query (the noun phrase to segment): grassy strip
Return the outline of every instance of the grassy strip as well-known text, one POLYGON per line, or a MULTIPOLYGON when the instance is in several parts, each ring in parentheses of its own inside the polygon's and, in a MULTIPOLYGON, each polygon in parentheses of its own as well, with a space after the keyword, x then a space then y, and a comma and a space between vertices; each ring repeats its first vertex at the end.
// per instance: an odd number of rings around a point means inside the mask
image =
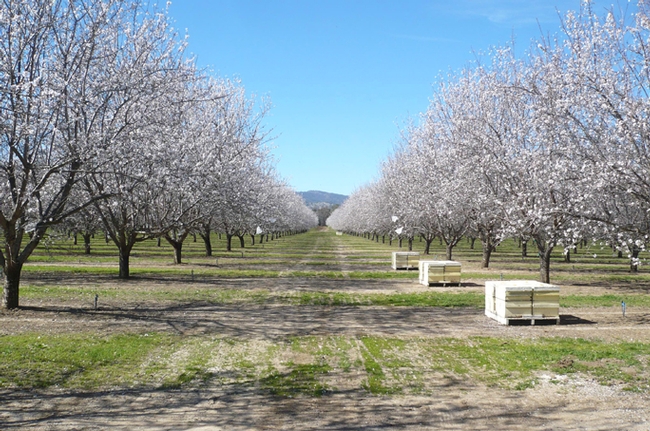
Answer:
POLYGON ((316 292, 303 292, 301 293, 284 296, 290 302, 305 305, 348 306, 400 306, 423 307, 479 307, 484 306, 484 295, 476 292, 458 293, 429 292, 419 293, 377 294, 359 294, 316 292))
POLYGON ((637 307, 650 308, 650 296, 644 294, 634 295, 620 295, 607 294, 603 295, 571 295, 560 297, 560 305, 563 307, 604 307, 621 306, 621 302, 625 302, 628 307, 637 307))
POLYGON ((408 271, 352 271, 348 274, 351 279, 414 279, 412 280, 418 279, 418 270, 410 270, 408 271))
POLYGON ((54 299, 62 301, 78 300, 85 297, 90 305, 96 293, 101 300, 108 298, 134 302, 148 300, 184 302, 194 302, 199 301, 217 304, 249 303, 254 304, 270 303, 296 305, 357 306, 405 306, 428 307, 482 307, 484 303, 484 295, 477 292, 456 293, 434 292, 387 294, 363 294, 336 292, 304 292, 273 294, 267 289, 243 290, 239 289, 183 288, 161 288, 141 290, 135 289, 102 289, 94 287, 72 287, 29 285, 22 287, 23 299, 42 300, 54 299))
MULTIPOLYGON (((190 279, 194 277, 240 278, 277 278, 281 271, 273 270, 233 269, 209 268, 211 269, 194 269, 180 266, 171 268, 141 267, 131 267, 130 272, 131 276, 135 277, 140 276, 178 276, 190 279)), ((82 266, 56 265, 29 265, 24 268, 25 273, 35 277, 40 275, 57 274, 78 274, 113 275, 118 276, 118 267, 112 267, 92 266, 86 265, 82 266)))
POLYGON ((618 384, 631 391, 650 392, 649 375, 650 343, 615 343, 577 339, 547 338, 525 340, 482 337, 407 339, 371 336, 292 337, 287 339, 258 341, 214 338, 210 336, 176 337, 158 334, 131 334, 100 337, 88 334, 48 335, 25 334, 0 337, 0 387, 43 388, 56 386, 79 389, 138 387, 176 388, 200 385, 212 381, 225 384, 256 386, 278 397, 308 396, 316 397, 338 389, 327 380, 330 374, 341 374, 347 390, 366 389, 370 394, 429 393, 439 390, 440 384, 463 384, 463 380, 479 381, 502 388, 524 390, 537 384, 542 373, 559 383, 558 376, 583 375, 605 385, 618 384), (346 375, 359 377, 352 382, 346 375))
POLYGON ((21 293, 24 298, 35 300, 43 300, 54 299, 63 301, 78 300, 86 297, 91 304, 94 299, 94 295, 98 295, 100 302, 107 298, 134 302, 150 300, 163 301, 171 301, 180 303, 201 301, 216 304, 223 304, 244 303, 261 304, 268 300, 270 292, 265 289, 246 290, 234 289, 203 289, 179 287, 175 288, 137 289, 105 289, 94 287, 74 287, 29 285, 21 288, 21 293))
MULTIPOLYGON (((266 303, 298 305, 349 306, 400 306, 423 307, 465 307, 484 308, 484 294, 480 292, 463 292, 459 293, 435 292, 381 294, 371 294, 336 292, 315 292, 273 293, 267 289, 250 289, 252 290, 184 287, 145 289, 104 289, 92 286, 84 287, 76 287, 32 285, 26 285, 21 288, 21 297, 32 300, 49 300, 70 301, 86 298, 90 305, 96 293, 101 300, 108 298, 134 302, 150 300, 184 302, 206 302, 214 304, 229 304, 240 303, 261 304, 266 303)), ((619 306, 623 300, 628 307, 650 308, 650 296, 646 295, 569 295, 560 297, 560 307, 610 307, 619 306)))
POLYGON ((124 334, 107 337, 77 334, 69 335, 51 335, 23 334, 0 337, 0 386, 9 387, 41 388, 55 386, 89 389, 104 386, 132 386, 137 380, 137 373, 148 356, 157 349, 168 349, 170 340, 168 336, 157 334, 124 334))
POLYGON ((475 337, 468 340, 449 339, 442 343, 438 340, 428 344, 426 350, 434 354, 441 351, 445 352, 441 365, 461 372, 465 370, 471 377, 502 387, 518 389, 525 389, 535 385, 538 372, 543 371, 564 375, 580 372, 595 378, 602 384, 624 383, 626 389, 636 391, 646 391, 650 389, 647 379, 648 375, 648 358, 650 358, 650 345, 641 343, 610 343, 577 339, 555 338, 545 338, 537 340, 499 339, 483 337, 475 337), (462 364, 454 368, 454 362, 462 364))

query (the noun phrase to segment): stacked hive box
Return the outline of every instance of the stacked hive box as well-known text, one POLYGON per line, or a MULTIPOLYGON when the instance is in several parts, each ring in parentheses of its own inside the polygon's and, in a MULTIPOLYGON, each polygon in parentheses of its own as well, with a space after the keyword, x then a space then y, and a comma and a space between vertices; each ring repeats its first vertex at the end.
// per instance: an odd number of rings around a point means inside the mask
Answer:
POLYGON ((424 265, 435 261, 431 260, 420 260, 418 265, 419 275, 419 283, 421 284, 425 284, 424 279, 425 272, 424 271, 423 267, 424 265))
POLYGON ((461 266, 460 262, 454 261, 420 261, 419 268, 419 277, 420 283, 427 286, 433 283, 443 283, 441 284, 458 283, 460 286, 461 266))
POLYGON ((485 281, 485 314, 501 323, 506 325, 515 320, 530 320, 532 325, 537 320, 554 320, 559 324, 559 287, 552 285, 529 280, 514 280, 510 281, 485 281))
POLYGON ((410 269, 418 267, 419 257, 419 252, 392 252, 392 269, 410 269))

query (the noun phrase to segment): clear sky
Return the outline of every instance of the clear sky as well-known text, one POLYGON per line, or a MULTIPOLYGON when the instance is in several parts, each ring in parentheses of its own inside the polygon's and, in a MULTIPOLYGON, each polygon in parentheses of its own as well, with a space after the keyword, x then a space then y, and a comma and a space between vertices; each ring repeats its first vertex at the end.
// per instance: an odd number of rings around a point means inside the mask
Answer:
MULTIPOLYGON (((279 173, 297 191, 319 190, 346 195, 378 177, 381 162, 390 154, 405 123, 426 109, 439 74, 461 69, 474 59, 476 54, 515 39, 517 53, 524 53, 533 38, 559 32, 559 13, 579 9, 580 0, 200 0, 172 0, 169 10, 179 32, 189 34, 189 51, 195 55, 200 66, 208 67, 217 75, 229 78, 238 77, 250 95, 270 97, 272 108, 264 123, 273 136, 272 145, 279 173)), ((594 10, 600 15, 613 3, 596 0, 594 10)))

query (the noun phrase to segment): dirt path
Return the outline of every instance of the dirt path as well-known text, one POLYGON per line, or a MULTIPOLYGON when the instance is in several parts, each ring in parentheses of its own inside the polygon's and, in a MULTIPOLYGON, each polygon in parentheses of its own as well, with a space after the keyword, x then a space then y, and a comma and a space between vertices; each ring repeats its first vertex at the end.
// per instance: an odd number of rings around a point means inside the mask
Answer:
POLYGON ((229 387, 215 387, 192 391, 133 391, 74 394, 61 391, 21 392, 1 392, 3 429, 92 430, 114 429, 125 430, 278 430, 369 430, 392 429, 419 430, 431 429, 514 430, 623 430, 648 430, 648 399, 585 381, 575 381, 560 385, 543 384, 522 394, 465 385, 461 383, 441 386, 438 393, 425 397, 408 396, 388 397, 374 397, 360 391, 342 392, 318 398, 276 399, 265 396, 253 388, 229 387), (20 413, 9 410, 20 406, 20 413))

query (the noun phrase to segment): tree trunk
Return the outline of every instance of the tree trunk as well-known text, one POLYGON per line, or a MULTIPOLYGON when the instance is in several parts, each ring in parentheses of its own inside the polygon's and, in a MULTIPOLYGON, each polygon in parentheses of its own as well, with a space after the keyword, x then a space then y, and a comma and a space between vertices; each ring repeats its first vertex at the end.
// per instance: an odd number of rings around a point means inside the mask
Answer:
POLYGON ((226 234, 226 239, 227 251, 232 251, 232 236, 234 236, 230 234, 226 234))
POLYGON ((565 251, 564 258, 565 263, 570 263, 571 261, 571 253, 570 249, 568 249, 565 251))
POLYGON ((550 259, 551 253, 554 247, 547 245, 538 239, 536 241, 539 253, 540 263, 540 281, 543 283, 550 283, 550 259))
POLYGON ((411 251, 412 251, 413 247, 413 239, 414 238, 410 237, 408 239, 408 250, 411 251))
POLYGON ((635 273, 638 272, 638 258, 640 251, 641 251, 639 247, 633 246, 631 253, 630 267, 630 271, 635 273))
POLYGON ((482 239, 482 257, 481 268, 488 268, 490 263, 491 255, 494 249, 490 235, 485 235, 488 238, 482 239))
POLYGON ((203 239, 205 247, 206 253, 206 257, 211 257, 212 255, 211 235, 211 231, 210 226, 209 224, 202 226, 203 231, 199 232, 200 237, 203 239))
POLYGON ((174 231, 173 236, 168 233, 164 234, 164 237, 169 244, 173 247, 174 251, 174 264, 182 264, 182 248, 184 240, 188 237, 189 233, 188 231, 183 232, 180 234, 174 231))
POLYGON ((550 253, 547 255, 540 255, 540 281, 543 283, 550 283, 550 253))
POLYGON ((251 246, 254 246, 255 244, 255 236, 254 234, 250 234, 251 238, 251 246))
POLYGON ((183 243, 181 242, 175 241, 172 245, 174 249, 174 263, 177 264, 181 264, 182 262, 182 247, 183 243))
POLYGON ((433 240, 433 238, 429 239, 425 237, 425 245, 424 254, 429 255, 430 253, 430 246, 433 240))
POLYGON ((403 238, 399 237, 398 242, 398 246, 401 250, 402 246, 402 239, 403 238))
POLYGON ((129 261, 130 257, 131 247, 126 246, 122 247, 118 247, 119 253, 119 279, 130 279, 130 270, 129 261))
POLYGON ((521 243, 521 254, 522 258, 526 258, 527 256, 527 240, 522 240, 521 243))
POLYGON ((6 309, 17 309, 19 306, 19 292, 20 278, 22 267, 22 263, 17 263, 9 264, 5 261, 5 268, 3 268, 3 291, 2 306, 6 309))
POLYGON ((385 235, 382 235, 382 244, 385 244, 385 235))
POLYGON ((244 235, 238 235, 238 237, 240 241, 240 246, 241 248, 245 248, 245 240, 244 235))
POLYGON ((455 244, 447 244, 446 249, 446 260, 452 260, 452 252, 454 245, 455 244))
POLYGON ((91 253, 91 234, 89 233, 84 233, 83 236, 84 242, 85 254, 90 255, 91 253))
POLYGON ((476 238, 475 237, 471 237, 470 240, 470 249, 474 251, 475 245, 476 238))
POLYGON ((78 243, 78 235, 76 231, 73 236, 73 245, 75 245, 75 247, 78 243))

